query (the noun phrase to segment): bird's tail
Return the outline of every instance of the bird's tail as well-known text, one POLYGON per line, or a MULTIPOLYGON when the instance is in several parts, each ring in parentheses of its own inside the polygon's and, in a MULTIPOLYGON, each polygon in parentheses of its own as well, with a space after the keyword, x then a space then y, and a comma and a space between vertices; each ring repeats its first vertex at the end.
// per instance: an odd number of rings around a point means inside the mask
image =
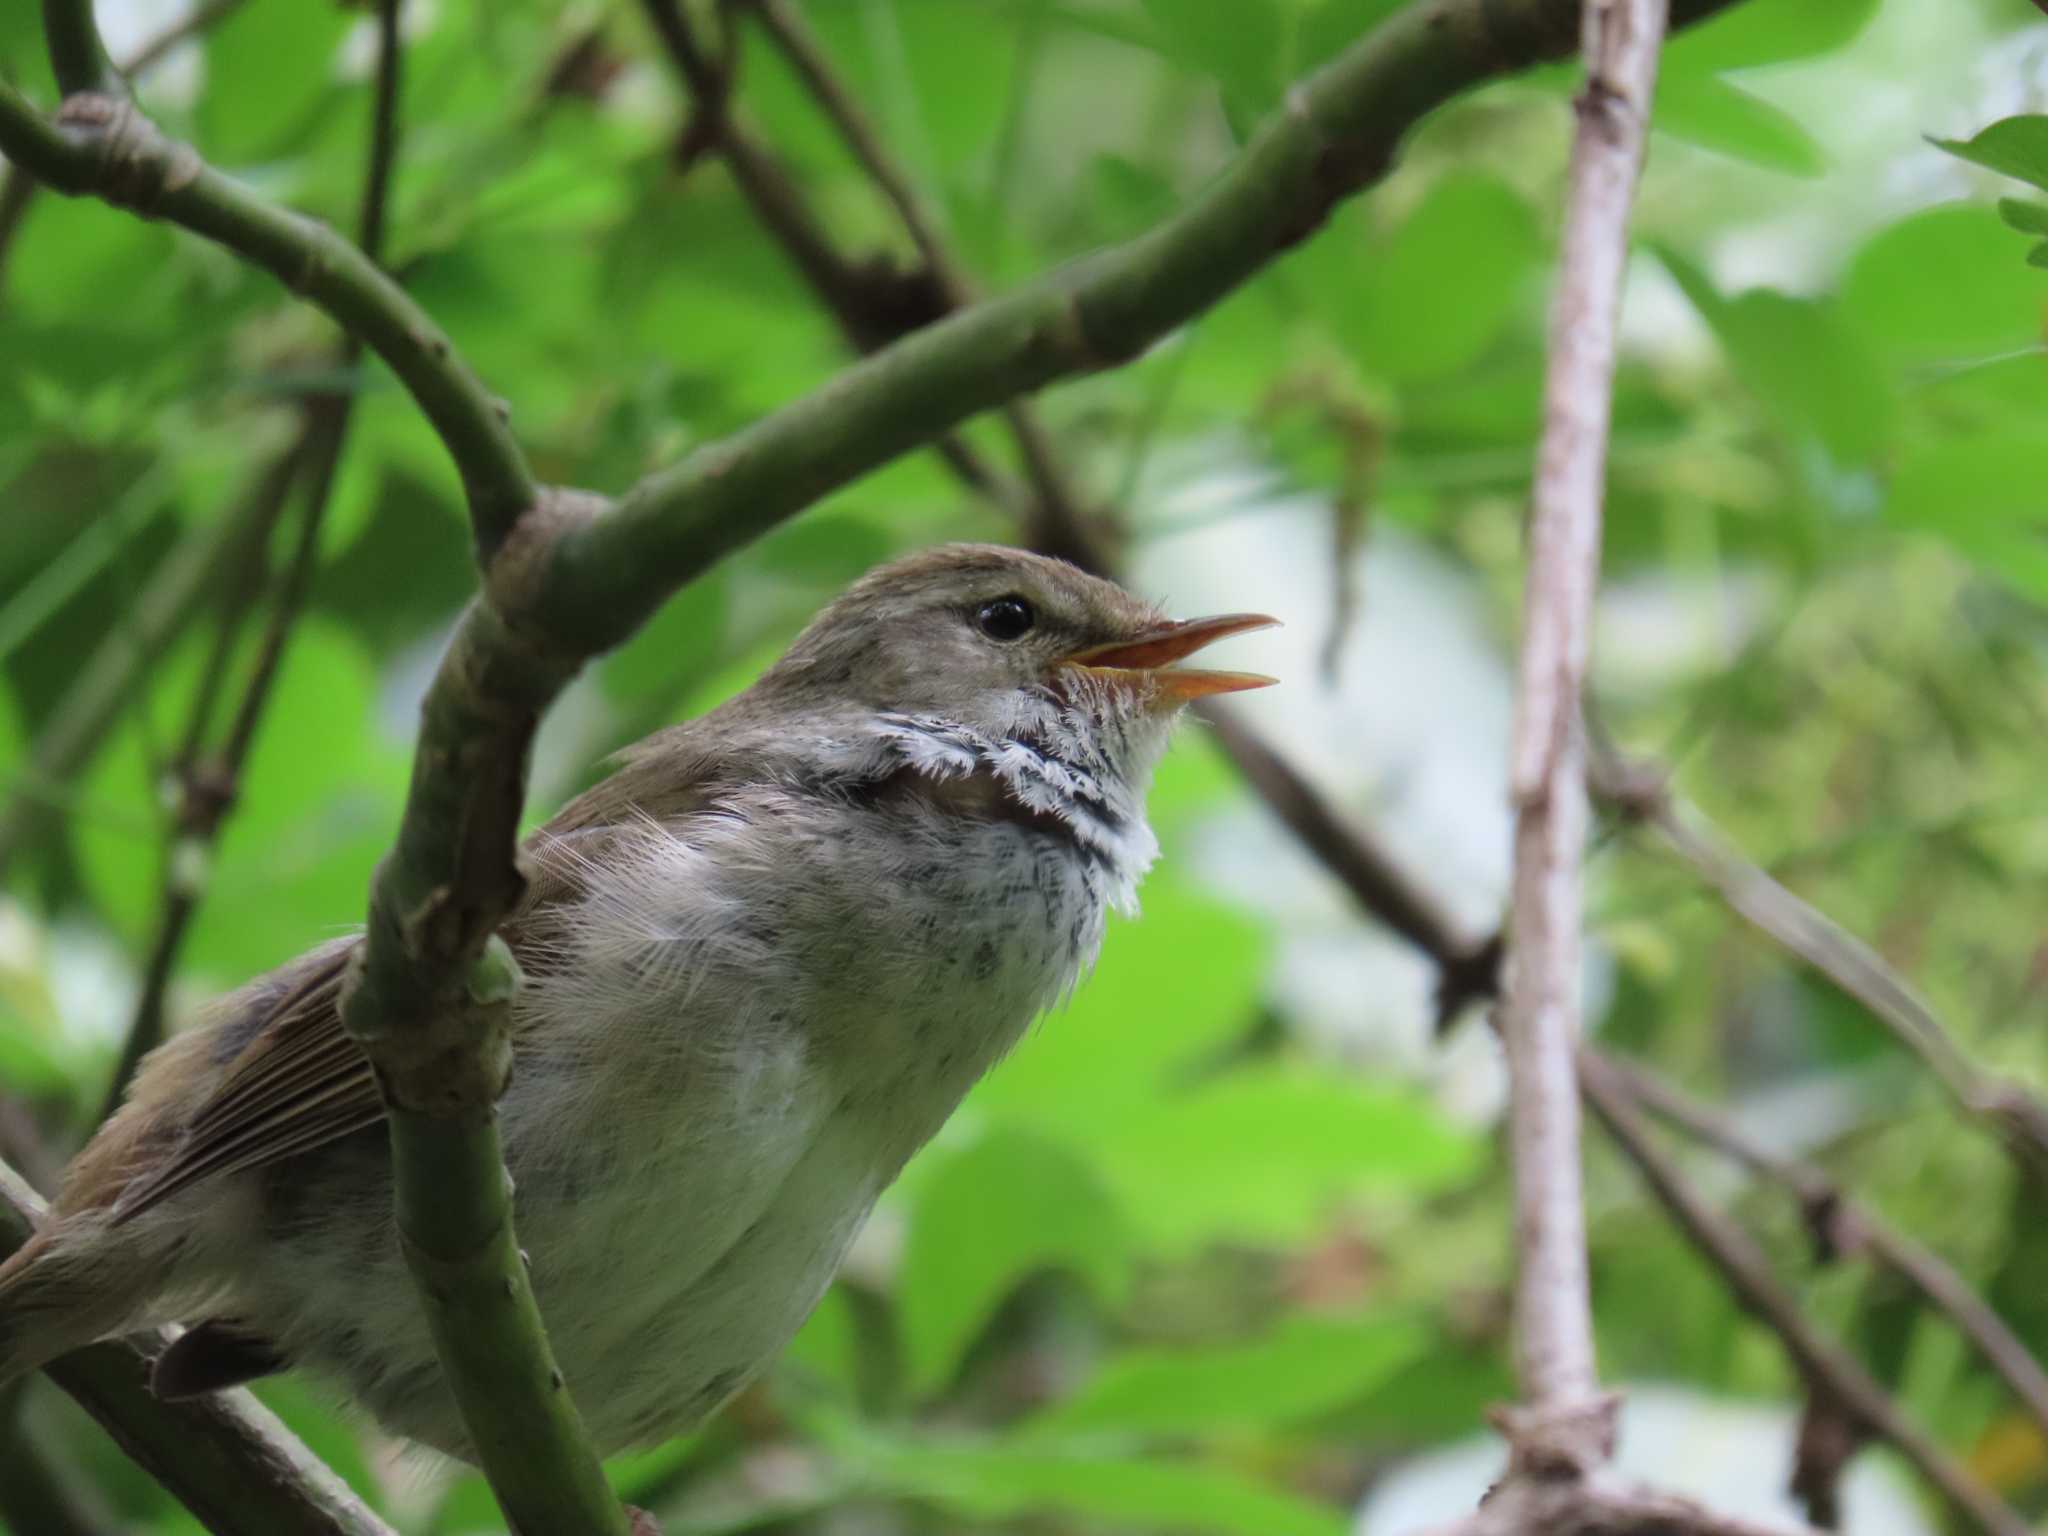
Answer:
POLYGON ((132 1262, 135 1255, 113 1253, 68 1222, 60 1221, 39 1231, 0 1266, 0 1386, 62 1355, 119 1331, 129 1324, 152 1288, 151 1266, 132 1262))

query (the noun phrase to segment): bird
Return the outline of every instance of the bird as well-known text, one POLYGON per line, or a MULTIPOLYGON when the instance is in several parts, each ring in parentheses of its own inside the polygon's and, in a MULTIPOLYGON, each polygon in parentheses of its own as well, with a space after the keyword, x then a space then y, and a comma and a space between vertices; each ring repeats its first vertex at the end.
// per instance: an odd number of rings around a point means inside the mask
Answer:
MULTIPOLYGON (((822 610, 756 682, 719 708, 646 738, 521 845, 526 893, 499 929, 524 975, 511 1010, 512 1074, 497 1108, 518 1233, 557 1363, 600 1455, 655 1442, 698 1425, 765 1368, 820 1299, 877 1198, 987 1071, 1093 967, 1111 909, 1129 913, 1159 847, 1143 813, 1147 787, 1185 704, 1274 679, 1174 665, 1211 642, 1278 622, 1254 613, 1177 621, 1116 585, 1059 561, 1002 546, 953 543, 875 568, 822 610)), ((380 1097, 367 1059, 341 1025, 336 1001, 357 935, 328 941, 218 999, 144 1061, 125 1100, 68 1167, 48 1219, 0 1269, 0 1383, 93 1341, 151 1326, 184 1325, 152 1368, 159 1395, 184 1398, 300 1367, 331 1383, 394 1436, 475 1460, 400 1250, 380 1097)))

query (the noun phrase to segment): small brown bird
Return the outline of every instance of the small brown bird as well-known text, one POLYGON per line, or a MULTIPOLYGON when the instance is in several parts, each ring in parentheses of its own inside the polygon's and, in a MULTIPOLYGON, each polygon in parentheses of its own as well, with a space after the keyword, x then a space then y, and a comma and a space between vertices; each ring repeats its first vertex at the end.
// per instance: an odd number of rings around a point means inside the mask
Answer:
MULTIPOLYGON (((1272 679, 1170 667, 1209 642, 1275 622, 1252 614, 1175 622, 1114 586, 1060 563, 996 546, 949 546, 877 569, 824 611, 753 687, 707 716, 652 736, 526 843, 532 888, 501 930, 528 977, 514 1008, 515 1073, 499 1107, 518 1227, 557 1358, 594 1439, 604 1453, 687 1430, 760 1371, 809 1313, 876 1198, 975 1082, 1093 964, 1108 907, 1128 908, 1157 848, 1142 811, 1151 772, 1186 701, 1272 679)), ((321 946, 225 997, 145 1063, 127 1101, 69 1168, 50 1223, 0 1269, 0 1382, 97 1338, 159 1323, 194 1323, 156 1363, 159 1392, 188 1396, 300 1364, 337 1380, 389 1430, 462 1457, 469 1448, 397 1245, 379 1093, 335 1009, 350 937, 321 946)))

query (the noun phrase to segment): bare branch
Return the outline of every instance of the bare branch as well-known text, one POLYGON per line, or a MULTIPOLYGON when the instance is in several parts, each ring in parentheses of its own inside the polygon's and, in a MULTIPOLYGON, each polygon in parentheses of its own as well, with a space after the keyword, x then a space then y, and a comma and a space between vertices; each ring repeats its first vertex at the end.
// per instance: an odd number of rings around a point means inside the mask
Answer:
POLYGON ((1695 1248, 1718 1270, 1741 1306, 1774 1333, 1809 1390, 1853 1417, 1867 1434, 1892 1444, 1960 1515, 1982 1530, 2000 1536, 2024 1536, 2029 1524, 2003 1503, 1901 1411, 1877 1381, 1852 1356, 1819 1334, 1774 1275, 1764 1253, 1747 1234, 1716 1212, 1684 1178, 1673 1160, 1657 1147, 1631 1099, 1626 1082, 1599 1057, 1587 1051, 1579 1056, 1578 1074, 1587 1103, 1695 1248))
POLYGON ((125 93, 125 86, 105 52, 94 21, 92 0, 43 0, 42 8, 45 37, 53 71, 60 87, 67 95, 84 92, 125 93))
POLYGON ((1693 869, 1736 915, 1865 1007, 1894 1038, 1923 1061, 1963 1113, 1992 1129, 2031 1177, 2048 1184, 2048 1105, 2022 1083, 1979 1066, 1910 983, 1869 945, 1795 894, 1746 856, 1695 808, 1678 804, 1661 769, 1602 750, 1594 761, 1594 781, 1600 793, 1636 822, 1653 829, 1670 854, 1693 869))
POLYGON ((193 149, 163 136, 125 97, 88 90, 67 97, 54 122, 46 121, 12 86, 0 81, 0 151, 55 190, 74 195, 90 194, 148 217, 162 218, 222 244, 312 301, 384 359, 429 419, 461 474, 481 552, 488 558, 538 496, 536 483, 507 425, 502 405, 455 354, 449 339, 409 297, 356 247, 324 225, 284 209, 206 165, 193 149))
MULTIPOLYGON (((49 1375, 108 1431, 117 1444, 217 1536, 395 1536, 394 1532, 356 1497, 245 1390, 174 1403, 158 1400, 147 1387, 151 1355, 123 1341, 99 1344, 64 1357, 47 1368, 49 1375)), ((10 1169, 0 1165, 0 1253, 11 1252, 25 1240, 43 1215, 43 1201, 10 1169)), ((169 1338, 160 1334, 150 1341, 159 1349, 169 1338)))
POLYGON ((2048 1376, 2026 1345, 1951 1265, 1850 1195, 1821 1168, 1806 1161, 1777 1157, 1751 1139, 1725 1114, 1682 1093, 1669 1082, 1643 1068, 1602 1055, 1600 1059, 1614 1081, 1650 1112, 1788 1191, 1797 1200, 1823 1258, 1867 1253, 1911 1283, 1972 1342, 2048 1437, 2048 1376))
POLYGON ((1501 1024, 1508 1051, 1520 1277, 1517 1288, 1519 1372, 1527 1413, 1574 1425, 1558 1448, 1580 1471, 1604 1461, 1610 1449, 1599 1417, 1581 1185, 1578 1099, 1571 1066, 1580 1028, 1582 854, 1587 814, 1579 714, 1599 560, 1601 513, 1617 324, 1630 209, 1639 175, 1665 17, 1665 0, 1615 0, 1585 6, 1583 47, 1588 78, 1579 95, 1558 280, 1550 325, 1544 425, 1533 495, 1523 638, 1509 779, 1516 813, 1512 938, 1501 1024))
MULTIPOLYGON (((353 412, 354 392, 310 397, 302 408, 301 429, 274 469, 286 489, 303 479, 305 490, 298 535, 278 583, 272 612, 221 750, 202 763, 200 750, 241 614, 225 610, 214 652, 190 711, 190 721, 175 769, 181 788, 165 859, 156 930, 139 1000, 103 1099, 98 1119, 103 1121, 118 1108, 140 1060, 163 1039, 169 987, 186 934, 204 896, 206 872, 238 795, 240 779, 317 562, 319 537, 353 412)), ((373 262, 381 259, 388 194, 397 152, 397 116, 403 59, 396 0, 380 4, 369 148, 358 226, 360 248, 373 262)), ((334 366, 344 377, 352 372, 362 351, 351 336, 338 348, 334 366)), ((243 0, 218 0, 199 11, 225 12, 243 0)))
POLYGON ((192 529, 163 559, 129 612, 127 624, 111 630, 81 666, 76 680, 45 724, 28 756, 26 767, 0 820, 0 872, 46 826, 50 808, 38 794, 41 786, 68 782, 93 753, 162 651, 187 627, 228 569, 238 562, 249 538, 266 535, 284 509, 292 477, 282 465, 271 465, 247 488, 240 504, 215 523, 192 529))
POLYGON ((1269 807, 1318 861, 1344 885, 1359 905, 1434 961, 1438 971, 1437 1016, 1440 1030, 1472 1003, 1496 996, 1503 945, 1499 934, 1477 941, 1461 933, 1447 911, 1358 826, 1349 822, 1289 763, 1224 707, 1205 710, 1214 738, 1269 807))
POLYGON ((1688 1499, 1631 1485, 1602 1470, 1582 1480, 1514 1479, 1493 1491, 1475 1515, 1418 1536, 1816 1536, 1808 1528, 1763 1523, 1719 1514, 1688 1499))

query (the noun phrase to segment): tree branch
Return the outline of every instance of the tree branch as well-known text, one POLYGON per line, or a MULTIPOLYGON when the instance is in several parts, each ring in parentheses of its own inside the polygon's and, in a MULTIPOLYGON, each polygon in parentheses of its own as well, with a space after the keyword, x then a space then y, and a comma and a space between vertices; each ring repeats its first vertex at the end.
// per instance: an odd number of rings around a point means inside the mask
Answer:
POLYGON ((1440 1032, 1469 1005, 1497 996, 1504 940, 1498 932, 1480 941, 1462 934, 1447 912, 1360 828, 1348 822, 1297 770, 1225 708, 1205 710, 1213 737, 1267 805, 1366 911, 1429 957, 1438 969, 1437 1021, 1440 1032))
MULTIPOLYGON (((1338 202, 1385 174, 1401 137, 1419 117, 1482 79, 1562 54, 1576 37, 1576 0, 1427 0, 1398 14, 1288 93, 1287 103, 1205 193, 1153 231, 927 326, 857 364, 824 388, 633 487, 609 518, 567 530, 533 572, 535 608, 549 612, 557 643, 586 653, 618 642, 676 586, 828 492, 990 407, 1058 380, 1126 362, 1313 232, 1338 202)), ((1684 0, 1678 13, 1692 21, 1719 9, 1726 0, 1684 0)))
POLYGON ((462 477, 482 558, 489 559, 538 495, 537 485, 508 427, 504 408, 455 354, 447 335, 357 247, 318 222, 280 207, 206 165, 193 149, 163 136, 126 98, 89 91, 67 97, 54 122, 47 121, 10 85, 0 81, 0 150, 55 190, 73 195, 89 194, 147 217, 162 218, 228 247, 316 304, 390 366, 437 431, 462 477))
MULTIPOLYGON (((135 79, 148 72, 181 43, 209 29, 244 4, 247 0, 205 0, 146 40, 120 67, 122 74, 135 79)), ((23 222, 36 190, 36 182, 19 166, 10 162, 0 173, 0 274, 4 274, 6 253, 23 222)))
POLYGON ((1881 955, 1751 861, 1695 808, 1680 805, 1669 790, 1665 773, 1651 764, 1629 763, 1604 748, 1594 759, 1594 780, 1600 792, 1631 820, 1656 832, 1665 849, 1693 869, 1735 914, 1864 1007, 1902 1045, 1922 1059, 1964 1115, 1982 1122, 2000 1137, 2017 1162, 2036 1180, 2048 1185, 2048 1105, 2021 1083, 1981 1067, 1959 1044, 1929 1004, 1881 955))
POLYGON ((94 20, 92 0, 43 0, 42 10, 46 43, 56 81, 66 95, 84 92, 103 92, 125 96, 126 86, 104 51, 94 20))
POLYGON ((151 665, 188 624, 252 539, 266 538, 285 506, 291 483, 289 465, 272 464, 245 492, 241 504, 218 522, 191 529, 165 557, 119 627, 112 628, 79 670, 78 677, 39 733, 25 770, 0 821, 0 873, 45 824, 50 810, 41 793, 43 786, 67 783, 91 756, 151 665))
POLYGON ((2027 1346, 1951 1265, 1855 1199, 1821 1168, 1808 1162, 1775 1156, 1743 1133, 1727 1115, 1680 1092, 1674 1085, 1642 1068, 1587 1049, 1614 1085, 1656 1116, 1789 1192, 1798 1202, 1823 1260, 1865 1252, 1907 1280, 1977 1348, 2048 1438, 2048 1376, 2027 1346))
MULTIPOLYGON (((174 1403, 159 1401, 148 1389, 150 1355, 123 1341, 103 1343, 64 1357, 47 1368, 49 1375, 105 1427, 116 1443, 217 1536, 397 1536, 245 1390, 174 1403)), ((43 1214, 43 1202, 12 1170, 0 1165, 0 1253, 10 1253, 26 1239, 43 1214)), ((168 1342, 168 1334, 152 1335, 153 1349, 168 1342)))
MULTIPOLYGON (((389 1112, 399 1224, 445 1368, 502 1503, 528 1531, 622 1529, 549 1358, 514 1240, 491 1106, 504 1081, 511 956, 491 936, 523 890, 514 850, 528 751, 539 716, 585 657, 627 636, 674 588, 827 492, 986 409, 1059 378, 1120 363, 1216 300, 1318 225, 1335 203, 1383 174, 1403 133, 1422 115, 1469 85, 1566 50, 1578 23, 1577 0, 1435 0, 1399 14, 1303 84, 1209 191, 1154 232, 898 340, 814 394, 639 485, 608 515, 598 497, 538 491, 489 398, 411 301, 345 241, 256 197, 161 138, 122 101, 74 96, 53 126, 0 86, 0 148, 63 190, 91 191, 207 235, 287 278, 379 353, 413 392, 464 474, 485 566, 485 595, 467 611, 427 697, 403 825, 373 889, 366 941, 355 954, 343 999, 343 1021, 374 1063, 389 1112)), ((1709 14, 1725 0, 1682 0, 1688 17, 1709 14)))
MULTIPOLYGON (((97 1117, 103 1121, 118 1108, 140 1060, 162 1040, 169 987, 185 936, 204 896, 205 874, 238 795, 242 771, 317 563, 319 536, 353 412, 354 393, 308 398, 299 434, 276 468, 287 487, 303 478, 306 487, 298 535, 278 584, 273 609, 236 712, 219 752, 202 764, 199 750, 240 616, 225 612, 215 656, 191 708, 189 727, 175 769, 181 792, 164 863, 158 922, 140 996, 97 1117)), ((397 153, 397 117, 403 57, 399 32, 400 0, 380 0, 369 149, 358 226, 359 245, 371 261, 381 260, 388 193, 397 153)), ((360 359, 361 346, 350 336, 338 349, 334 366, 346 376, 360 359)), ((242 0, 216 0, 216 11, 242 0)))
POLYGON ((1586 7, 1584 45, 1587 79, 1578 97, 1557 291, 1551 314, 1544 425, 1533 495, 1516 726, 1511 747, 1510 787, 1515 806, 1513 920, 1501 1029, 1507 1047, 1520 1272, 1516 1300, 1520 1382, 1526 1406, 1508 1425, 1515 1460, 1526 1460, 1518 1436, 1541 1438, 1544 1453, 1579 1475, 1611 1455, 1611 1401, 1599 1396, 1593 1345, 1573 1055, 1580 1029, 1582 858, 1587 812, 1579 712, 1598 573, 1601 514, 1617 323, 1630 208, 1639 174, 1665 19, 1665 0, 1616 0, 1586 7))
POLYGON ((1857 1360, 1820 1335, 1772 1273, 1768 1260, 1750 1237, 1719 1214, 1684 1179, 1673 1161, 1656 1146, 1632 1101, 1625 1080, 1597 1055, 1582 1051, 1578 1063, 1579 1081, 1587 1101, 1610 1135, 1700 1254, 1715 1266, 1742 1307, 1774 1333, 1809 1390, 1849 1416, 1869 1434, 1892 1444, 1960 1515, 1980 1529, 2001 1536, 2024 1536, 2030 1527, 1911 1421, 1857 1360))

